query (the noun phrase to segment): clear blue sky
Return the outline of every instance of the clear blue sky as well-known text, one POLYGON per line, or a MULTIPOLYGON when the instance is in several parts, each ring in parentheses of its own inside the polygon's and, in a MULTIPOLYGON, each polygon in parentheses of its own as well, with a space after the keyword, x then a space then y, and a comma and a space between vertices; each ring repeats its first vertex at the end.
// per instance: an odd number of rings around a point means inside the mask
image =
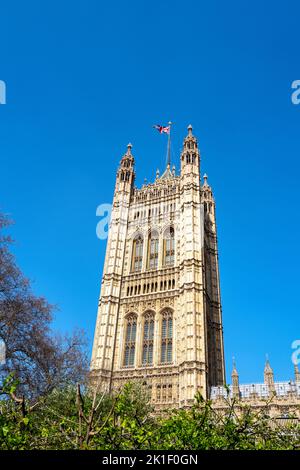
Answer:
POLYGON ((0 79, 7 83, 7 104, 0 106, 0 207, 14 219, 13 235, 16 240, 15 251, 19 265, 34 282, 34 290, 59 306, 54 326, 63 332, 78 326, 85 328, 92 341, 106 243, 96 238, 96 206, 112 200, 117 165, 129 140, 133 143, 138 185, 154 178, 156 167, 164 168, 165 140, 151 128, 152 124, 174 121, 173 149, 178 169, 180 147, 188 124, 192 123, 202 151, 202 172, 207 172, 216 197, 227 375, 231 368, 231 357, 235 355, 242 382, 261 381, 265 356, 268 352, 277 379, 288 379, 293 375, 291 341, 300 338, 299 317, 300 307, 299 284, 300 249, 299 182, 300 160, 300 106, 291 104, 291 82, 300 78, 299 45, 300 2, 224 1, 126 1, 102 2, 94 0, 80 1, 13 1, 1 3, 0 51, 0 79))

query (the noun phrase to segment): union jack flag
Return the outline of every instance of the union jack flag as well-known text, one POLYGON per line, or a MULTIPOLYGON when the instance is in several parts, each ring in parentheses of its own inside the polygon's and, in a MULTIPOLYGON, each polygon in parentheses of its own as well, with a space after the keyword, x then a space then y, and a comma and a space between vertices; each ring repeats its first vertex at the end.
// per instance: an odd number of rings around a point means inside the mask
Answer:
POLYGON ((152 126, 157 129, 160 134, 164 133, 169 134, 170 132, 170 126, 162 126, 157 124, 157 125, 152 126))

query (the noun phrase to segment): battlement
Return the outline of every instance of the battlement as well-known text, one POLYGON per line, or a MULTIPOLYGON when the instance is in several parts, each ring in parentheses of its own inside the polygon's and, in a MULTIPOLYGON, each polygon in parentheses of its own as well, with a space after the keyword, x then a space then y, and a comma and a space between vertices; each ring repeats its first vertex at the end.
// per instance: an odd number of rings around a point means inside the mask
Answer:
MULTIPOLYGON (((274 382, 274 388, 265 383, 243 384, 239 385, 239 399, 247 399, 256 397, 261 398, 267 398, 275 395, 278 397, 288 397, 292 395, 300 397, 300 383, 292 381, 287 381, 283 382, 274 382)), ((228 388, 228 389, 222 386, 215 386, 211 387, 210 399, 215 400, 221 398, 232 398, 235 396, 232 384, 228 388)))

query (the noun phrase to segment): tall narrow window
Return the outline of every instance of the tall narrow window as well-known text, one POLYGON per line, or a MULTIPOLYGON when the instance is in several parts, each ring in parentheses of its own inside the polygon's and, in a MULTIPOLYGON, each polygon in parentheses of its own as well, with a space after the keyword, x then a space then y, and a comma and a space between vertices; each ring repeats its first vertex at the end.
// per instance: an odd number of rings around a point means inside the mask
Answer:
POLYGON ((175 244, 174 229, 171 227, 165 232, 164 237, 164 265, 167 266, 173 266, 174 264, 175 248, 175 244))
POLYGON ((153 363, 153 353, 154 331, 154 314, 151 312, 149 312, 145 314, 144 319, 144 330, 143 345, 142 364, 145 365, 152 365, 153 363))
POLYGON ((168 309, 163 312, 162 317, 162 328, 161 333, 162 331, 161 342, 161 363, 172 363, 172 355, 173 333, 173 318, 172 311, 168 309))
POLYGON ((142 267, 143 251, 143 239, 140 235, 138 237, 134 239, 133 246, 133 256, 132 267, 132 271, 137 272, 141 271, 142 267))
POLYGON ((148 269, 157 269, 158 265, 158 256, 159 242, 158 233, 156 232, 151 232, 149 239, 148 252, 148 269))
POLYGON ((136 315, 131 315, 127 318, 126 331, 125 342, 124 365, 126 367, 130 367, 134 365, 135 353, 136 334, 137 324, 137 319, 136 315))

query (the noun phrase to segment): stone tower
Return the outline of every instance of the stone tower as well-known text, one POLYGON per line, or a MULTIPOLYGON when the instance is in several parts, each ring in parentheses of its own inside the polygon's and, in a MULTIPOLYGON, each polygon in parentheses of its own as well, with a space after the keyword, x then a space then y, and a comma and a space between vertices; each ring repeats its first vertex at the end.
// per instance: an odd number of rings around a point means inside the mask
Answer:
POLYGON ((274 376, 273 370, 271 367, 268 357, 267 357, 264 370, 264 382, 268 387, 270 392, 275 393, 275 389, 274 376))
POLYGON ((231 372, 232 387, 232 391, 233 397, 238 398, 240 397, 239 384, 239 376, 237 371, 236 366, 235 360, 234 359, 232 374, 231 372))
POLYGON ((156 408, 189 406, 198 392, 208 399, 211 386, 222 386, 225 380, 221 308, 215 210, 215 204, 211 188, 208 184, 206 174, 202 186, 200 176, 200 154, 197 141, 189 125, 180 158, 180 175, 175 175, 175 168, 171 169, 169 163, 162 176, 157 170, 155 181, 138 189, 134 185, 134 159, 129 145, 117 172, 111 219, 109 230, 91 365, 91 376, 93 383, 110 390, 115 389, 128 381, 139 380, 148 388, 156 408))

